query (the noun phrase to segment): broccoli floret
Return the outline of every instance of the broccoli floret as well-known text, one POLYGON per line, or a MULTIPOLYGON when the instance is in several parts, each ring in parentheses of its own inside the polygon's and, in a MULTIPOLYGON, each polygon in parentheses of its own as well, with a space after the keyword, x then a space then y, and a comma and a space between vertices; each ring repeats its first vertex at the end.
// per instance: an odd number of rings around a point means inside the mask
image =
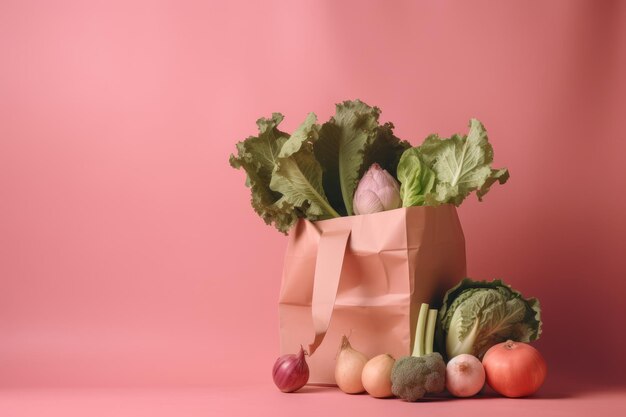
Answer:
POLYGON ((392 393, 398 397, 411 402, 417 401, 429 393, 441 393, 445 388, 446 365, 440 353, 433 352, 433 342, 437 316, 437 309, 430 309, 428 304, 422 303, 419 312, 416 329, 412 356, 403 357, 396 361, 391 373, 392 393))
POLYGON ((421 398, 428 393, 439 393, 443 391, 445 387, 445 382, 446 366, 441 355, 435 352, 421 357, 411 356, 403 357, 396 361, 391 373, 392 391, 394 395, 407 401, 414 402, 421 398))

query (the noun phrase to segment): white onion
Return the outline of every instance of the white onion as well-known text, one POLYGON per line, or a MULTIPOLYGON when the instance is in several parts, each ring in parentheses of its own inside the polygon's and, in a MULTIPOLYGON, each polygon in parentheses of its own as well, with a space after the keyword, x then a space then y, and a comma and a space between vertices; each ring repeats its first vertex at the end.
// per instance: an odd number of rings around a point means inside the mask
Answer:
POLYGON ((485 381, 485 371, 481 362, 475 356, 468 354, 460 354, 451 359, 448 363, 446 369, 446 388, 451 394, 457 397, 469 397, 478 393, 484 385, 485 381))

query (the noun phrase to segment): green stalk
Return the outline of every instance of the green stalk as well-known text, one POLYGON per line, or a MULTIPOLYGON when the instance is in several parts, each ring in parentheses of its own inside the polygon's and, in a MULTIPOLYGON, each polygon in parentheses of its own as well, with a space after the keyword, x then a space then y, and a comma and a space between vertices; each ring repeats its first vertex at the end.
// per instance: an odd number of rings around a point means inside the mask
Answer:
POLYGON ((425 339, 425 333, 426 325, 429 309, 429 305, 425 303, 422 303, 420 309, 416 328, 415 339, 412 356, 420 357, 424 355, 425 339))
POLYGON ((435 332, 436 323, 437 315, 437 309, 430 309, 428 312, 426 328, 425 345, 425 354, 429 354, 433 353, 434 338, 435 332))

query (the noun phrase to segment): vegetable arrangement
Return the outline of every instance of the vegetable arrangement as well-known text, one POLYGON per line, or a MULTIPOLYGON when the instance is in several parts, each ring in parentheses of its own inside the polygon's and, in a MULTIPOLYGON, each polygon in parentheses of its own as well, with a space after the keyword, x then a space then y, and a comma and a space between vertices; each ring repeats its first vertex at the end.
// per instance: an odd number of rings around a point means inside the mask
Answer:
POLYGON ((278 129, 284 115, 275 112, 271 118, 262 118, 257 121, 259 133, 237 144, 237 155, 230 155, 230 163, 235 169, 243 168, 247 173, 246 185, 250 188, 252 207, 267 224, 271 224, 285 234, 300 217, 311 221, 355 214, 367 214, 401 207, 448 204, 460 205, 467 196, 475 191, 480 201, 495 182, 504 183, 509 179, 508 169, 492 169, 493 151, 483 126, 476 118, 470 121, 468 134, 442 138, 435 134, 428 136, 420 146, 415 147, 393 135, 393 123, 379 124, 380 110, 357 100, 337 104, 335 115, 327 122, 319 125, 315 113, 310 113, 302 124, 290 135, 278 129))
MULTIPOLYGON (((393 123, 379 124, 380 110, 357 100, 337 104, 335 115, 324 123, 319 124, 313 112, 290 134, 278 129, 283 117, 279 112, 257 121, 259 133, 237 144, 237 153, 230 156, 230 165, 245 170, 253 208, 265 222, 286 234, 299 219, 318 220, 343 216, 362 215, 412 206, 460 205, 474 191, 480 201, 496 182, 503 184, 509 179, 509 170, 492 168, 493 152, 484 127, 477 119, 470 119, 468 135, 452 135, 449 139, 430 134, 418 147, 393 135, 393 123)), ((480 392, 485 382, 501 395, 515 397, 531 395, 542 385, 548 370, 539 352, 529 344, 541 335, 541 312, 538 300, 525 297, 501 281, 476 281, 466 278, 446 293, 439 312, 422 303, 419 312, 411 355, 397 359, 384 352, 370 359, 351 345, 344 335, 335 365, 335 381, 342 391, 349 394, 369 393, 374 398, 398 397, 407 401, 415 401, 447 391, 456 397, 471 397, 480 392)), ((279 357, 274 365, 272 378, 282 392, 296 392, 308 382, 310 372, 302 346, 299 353, 279 357)))
MULTIPOLYGON (((369 360, 364 354, 352 347, 347 337, 343 336, 335 368, 336 383, 343 392, 350 394, 368 393, 375 398, 397 397, 412 402, 447 391, 455 397, 470 397, 479 393, 486 382, 496 392, 507 397, 521 397, 531 395, 541 387, 547 374, 546 364, 540 353, 528 343, 541 335, 541 313, 539 303, 535 298, 527 299, 500 280, 476 281, 467 278, 446 292, 441 310, 430 309, 428 304, 421 304, 416 325, 412 355, 396 359, 385 352, 369 360), (435 348, 435 333, 446 342, 439 344, 439 353, 435 348)), ((298 355, 283 355, 274 366, 274 380, 280 390, 291 393, 304 385, 309 374, 302 347, 298 355)))

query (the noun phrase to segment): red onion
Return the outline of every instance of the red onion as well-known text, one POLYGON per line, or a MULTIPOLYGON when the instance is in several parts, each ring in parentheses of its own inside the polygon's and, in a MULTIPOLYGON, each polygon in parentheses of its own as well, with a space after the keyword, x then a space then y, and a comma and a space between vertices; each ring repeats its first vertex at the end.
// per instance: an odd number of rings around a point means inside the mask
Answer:
POLYGON ((301 346, 300 352, 297 354, 287 354, 280 357, 276 360, 273 369, 273 380, 277 387, 283 392, 293 392, 303 387, 307 382, 309 378, 309 369, 305 359, 305 352, 301 346))

